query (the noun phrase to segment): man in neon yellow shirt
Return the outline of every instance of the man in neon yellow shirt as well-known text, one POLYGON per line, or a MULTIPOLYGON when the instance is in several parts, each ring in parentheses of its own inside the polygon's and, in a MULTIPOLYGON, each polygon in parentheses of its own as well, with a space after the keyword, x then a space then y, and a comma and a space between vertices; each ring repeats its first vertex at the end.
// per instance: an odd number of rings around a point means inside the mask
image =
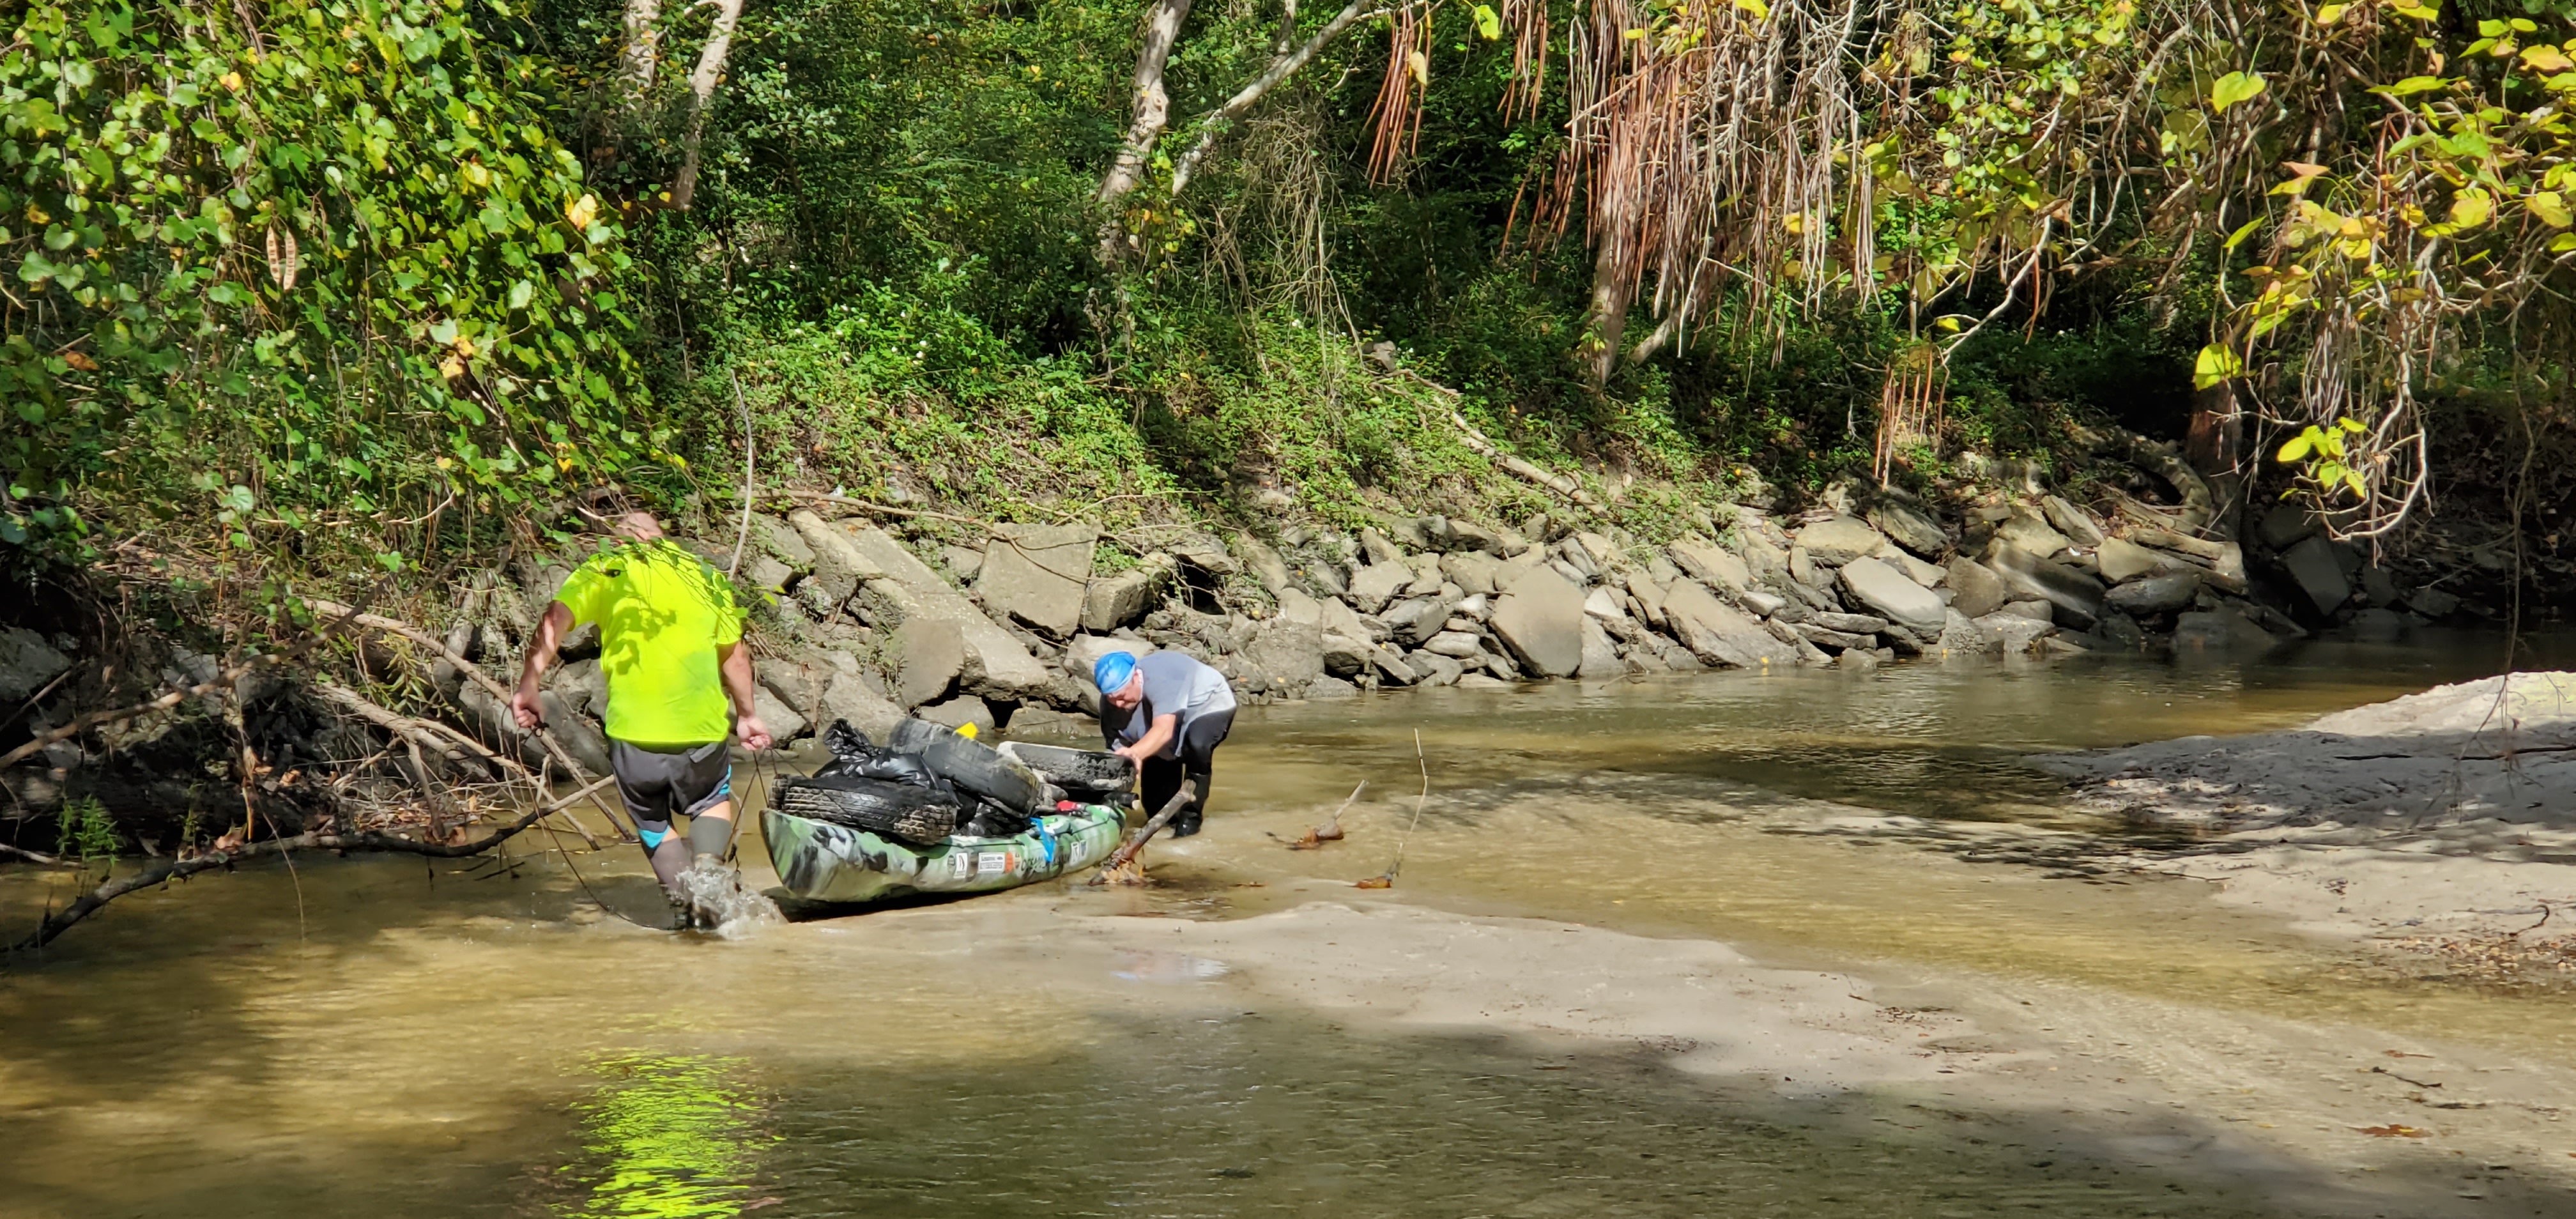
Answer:
POLYGON ((650 514, 630 512, 615 524, 621 542, 581 564, 546 609, 527 650, 511 710, 523 730, 542 723, 538 678, 555 660, 563 639, 583 623, 597 623, 608 696, 605 724, 619 791, 655 873, 686 919, 695 915, 678 880, 698 855, 720 859, 732 837, 734 808, 727 738, 738 731, 743 744, 754 751, 771 747, 772 737, 754 709, 752 660, 741 639, 744 616, 729 581, 696 556, 668 541, 650 514), (673 816, 691 818, 686 838, 673 832, 673 816))

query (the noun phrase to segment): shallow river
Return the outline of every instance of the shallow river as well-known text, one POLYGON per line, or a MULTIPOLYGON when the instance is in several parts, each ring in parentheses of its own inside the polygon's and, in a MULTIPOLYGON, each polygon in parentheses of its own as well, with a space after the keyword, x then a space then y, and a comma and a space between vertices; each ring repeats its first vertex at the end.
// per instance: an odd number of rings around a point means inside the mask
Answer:
MULTIPOLYGON (((1156 885, 1140 891, 1053 885, 967 901, 807 919, 728 941, 638 928, 665 916, 633 847, 563 860, 531 836, 504 863, 303 859, 134 896, 0 979, 0 1216, 65 1216, 1652 1215, 1787 1216, 2420 1214, 2431 1197, 2521 1214, 2576 1214, 2576 1192, 2496 1158, 2326 1132, 2274 1147, 2251 1131, 2318 1123, 2308 1102, 2237 1086, 2266 1068, 2297 1076, 2347 1029, 2373 1046, 2421 1045, 2526 1072, 2576 1068, 2576 1020, 2565 997, 2489 992, 2432 979, 2209 899, 2205 886, 2100 869, 2106 849, 2159 845, 2065 810, 2023 755, 2197 733, 2256 731, 2494 669, 2493 644, 2440 648, 2319 648, 2257 665, 2102 663, 1738 674, 1491 692, 1432 691, 1246 711, 1221 756, 1208 832, 1149 853, 1156 885), (1316 903, 1574 935, 1729 943, 1763 966, 1840 979, 1961 1063, 1888 1084, 1692 1069, 1687 1045, 1576 1036, 1506 1019, 1377 1019, 1366 996, 1301 1001, 1280 952, 1213 950, 1183 933, 1216 921, 1251 927, 1316 903), (1283 848, 1365 779, 1347 840, 1313 852, 1283 848), (1392 890, 1349 887, 1389 866, 1428 771, 1429 793, 1392 890)), ((69 892, 30 870, 0 874, 0 917, 20 926, 69 892)), ((1328 975, 1337 952, 1403 955, 1409 922, 1378 918, 1372 941, 1304 945, 1328 975)))

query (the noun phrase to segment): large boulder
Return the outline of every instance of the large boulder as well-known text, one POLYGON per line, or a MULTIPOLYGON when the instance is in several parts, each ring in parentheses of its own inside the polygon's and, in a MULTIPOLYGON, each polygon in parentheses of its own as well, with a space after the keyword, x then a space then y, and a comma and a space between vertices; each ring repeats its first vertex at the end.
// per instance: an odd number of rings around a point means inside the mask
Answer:
POLYGON ((1874 558, 1856 558, 1842 567, 1838 578, 1847 595, 1876 613, 1921 635, 1937 637, 1946 622, 1947 608, 1937 595, 1887 563, 1874 558))
POLYGON ((845 720, 877 742, 882 742, 895 724, 905 718, 904 710, 867 686, 863 679, 852 673, 840 673, 832 677, 825 689, 818 711, 818 719, 827 724, 834 720, 845 720))
POLYGON ((1295 689, 1311 683, 1325 674, 1322 632, 1320 627, 1273 618, 1260 624, 1252 640, 1243 650, 1243 658, 1256 666, 1269 678, 1274 689, 1295 689))
POLYGON ((21 627, 0 628, 0 702, 15 704, 33 696, 73 666, 71 658, 48 644, 37 632, 21 627))
POLYGON ((847 539, 854 554, 881 574, 866 581, 863 595, 880 629, 893 629, 916 619, 927 618, 955 623, 962 636, 965 656, 959 684, 968 692, 1008 701, 1042 700, 1049 684, 1048 670, 1014 639, 892 537, 870 526, 840 525, 827 532, 847 539))
POLYGON ((1619 656, 1615 642, 1599 619, 1588 616, 1583 624, 1580 659, 1575 676, 1588 680, 1606 679, 1623 675, 1627 669, 1619 656))
POLYGON ((1405 551, 1375 528, 1363 528, 1359 534, 1360 547, 1369 564, 1403 564, 1405 551))
POLYGON ((1356 637, 1338 632, 1327 631, 1318 638, 1323 671, 1335 676, 1347 678, 1365 671, 1374 664, 1378 647, 1364 636, 1356 637))
POLYGON ((1447 599, 1436 595, 1406 600, 1388 608, 1378 617, 1389 627, 1393 640, 1408 646, 1418 645, 1441 631, 1455 605, 1447 599))
POLYGON ((888 577, 887 571, 859 547, 847 531, 834 527, 809 510, 799 510, 790 514, 788 521, 800 539, 806 543, 812 555, 815 574, 830 600, 835 602, 845 599, 863 583, 888 577))
POLYGON ((916 718, 952 729, 960 729, 971 723, 976 728, 978 739, 989 740, 995 735, 996 718, 989 706, 982 700, 970 695, 961 695, 944 703, 920 708, 915 714, 916 718))
POLYGON ((1531 672, 1547 677, 1564 677, 1576 673, 1583 660, 1584 594, 1576 585, 1549 568, 1532 568, 1512 583, 1494 609, 1490 624, 1495 634, 1531 672))
POLYGON ((1865 521, 1847 516, 1836 516, 1804 527, 1794 536, 1796 545, 1804 548, 1812 559, 1829 564, 1843 564, 1875 553, 1883 543, 1883 537, 1865 521))
POLYGON ((1753 668, 1764 663, 1787 665, 1798 660, 1797 650, 1773 637, 1764 627, 1739 610, 1724 603, 1703 586, 1690 580, 1674 584, 1662 607, 1676 637, 1693 656, 1705 664, 1753 668))
POLYGON ((1711 542, 1695 537, 1685 537, 1672 543, 1666 551, 1681 572, 1712 587, 1739 594, 1753 587, 1753 574, 1744 559, 1711 542))
POLYGON ((749 535, 752 546, 776 558, 797 572, 815 571, 817 557, 811 546, 795 527, 778 517, 762 513, 753 513, 750 518, 749 535))
POLYGON ((2013 592, 2049 602, 2078 626, 2088 626, 2102 615, 2103 586, 2093 575, 2036 554, 2016 544, 2002 543, 1999 537, 1999 544, 1989 549, 1986 562, 2013 592))
POLYGON ((2190 565, 2180 558, 2141 546, 2122 538, 2106 538, 2096 549, 2096 566, 2103 580, 2115 585, 2159 571, 2171 572, 2187 570, 2190 565))
POLYGON ((754 709, 777 744, 781 745, 807 733, 810 727, 808 718, 790 706, 766 686, 754 685, 754 709))
POLYGON ((887 655, 894 674, 893 701, 907 709, 944 700, 965 669, 965 636, 955 621, 923 617, 906 622, 890 635, 887 655))
POLYGON ((1505 552, 1505 539, 1502 532, 1494 528, 1452 518, 1449 522, 1449 552, 1454 554, 1477 552, 1500 558, 1505 552))
POLYGON ((1232 544, 1233 551, 1245 565, 1274 595, 1290 585, 1290 574, 1287 565, 1276 549, 1264 542, 1247 534, 1237 534, 1232 544))
POLYGON ((2011 589, 1992 569, 1981 563, 1963 556, 1954 559, 1948 569, 1947 585, 1952 592, 1951 606, 1974 620, 1994 612, 2011 599, 2011 589))
MULTIPOLYGON (((1146 611, 1154 588, 1172 575, 1173 563, 1169 558, 1158 553, 1126 571, 1090 580, 1082 598, 1080 625, 1085 632, 1101 633, 1134 623, 1146 611)), ((993 604, 988 587, 987 605, 993 604)))
POLYGON ((976 585, 989 612, 1018 622, 1051 639, 1069 638, 1084 622, 1096 529, 1088 525, 1042 525, 1008 524, 993 527, 994 536, 986 547, 976 585))
POLYGON ((2305 538, 2281 555, 2284 565, 2320 615, 2331 615, 2351 599, 2352 587, 2343 566, 2338 560, 2332 543, 2322 535, 2305 538))
POLYGON ((1946 611, 1945 624, 1938 636, 1935 646, 1944 651, 1967 654, 1984 654, 2001 650, 2003 637, 1953 609, 1946 611))
POLYGON ((1901 502, 1889 501, 1872 507, 1867 520, 1898 545, 1926 559, 1935 557, 1949 546, 1948 535, 1931 515, 1922 510, 1901 502))
POLYGON ((2057 634, 2058 629, 2053 623, 2015 614, 1996 612, 1975 618, 1975 622, 1982 630, 1997 641, 2000 649, 2009 654, 2026 653, 2037 640, 2057 634))
POLYGON ((2069 538, 2048 524, 2044 517, 2025 507, 2015 507, 1995 533, 1997 543, 2015 546, 2033 555, 2046 558, 2069 548, 2073 544, 2069 538))
POLYGON ((1417 573, 1400 560, 1389 562, 1374 562, 1359 569, 1350 580, 1349 600, 1361 613, 1376 613, 1418 578, 1417 573))
POLYGON ((2235 608, 2223 607, 2214 611, 2186 612, 2178 617, 2172 640, 2176 652, 2259 651, 2273 647, 2279 640, 2235 608))
POLYGON ((2044 496, 2041 502, 2042 511, 2048 522, 2069 539, 2072 544, 2086 548, 2097 547, 2107 538, 2098 522, 2089 511, 2059 496, 2044 496))
POLYGON ((1438 568, 1447 580, 1456 584, 1468 594, 1493 594, 1498 592, 1502 565, 1499 559, 1481 550, 1461 550, 1441 555, 1438 568))
POLYGON ((2184 571, 2135 579, 2115 586, 2105 596, 2106 606, 2135 618, 2175 612, 2190 605, 2200 588, 2200 578, 2196 573, 2184 571))

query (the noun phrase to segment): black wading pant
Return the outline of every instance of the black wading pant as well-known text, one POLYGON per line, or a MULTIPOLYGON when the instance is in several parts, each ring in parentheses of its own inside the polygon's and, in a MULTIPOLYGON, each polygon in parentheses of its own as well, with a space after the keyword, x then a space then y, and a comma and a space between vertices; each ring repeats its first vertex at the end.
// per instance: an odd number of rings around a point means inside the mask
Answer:
MULTIPOLYGON (((1141 792, 1145 814, 1157 813, 1187 779, 1195 781, 1196 795, 1191 805, 1175 816, 1169 827, 1175 836, 1188 836, 1199 831, 1210 791, 1213 753, 1229 734, 1234 713, 1231 708, 1199 717, 1180 728, 1176 757, 1156 756, 1145 761, 1141 777, 1141 792)), ((1115 748, 1130 717, 1139 712, 1123 712, 1104 702, 1102 724, 1106 746, 1115 748)))

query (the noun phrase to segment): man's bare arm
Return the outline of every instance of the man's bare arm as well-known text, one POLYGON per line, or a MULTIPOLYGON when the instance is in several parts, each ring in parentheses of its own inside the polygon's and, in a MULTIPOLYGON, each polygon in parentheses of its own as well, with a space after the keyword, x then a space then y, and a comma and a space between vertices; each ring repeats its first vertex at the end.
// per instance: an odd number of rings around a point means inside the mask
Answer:
POLYGON ((732 644, 719 646, 720 671, 726 692, 736 711, 737 731, 745 747, 755 750, 769 749, 775 741, 756 711, 754 688, 755 677, 750 650, 738 641, 732 644))
POLYGON ((539 621, 524 655, 521 675, 510 705, 514 719, 522 730, 534 730, 544 722, 539 683, 542 673, 556 661, 563 638, 570 632, 573 619, 572 611, 560 601, 551 602, 539 621))
POLYGON ((1147 732, 1136 743, 1115 750, 1140 766, 1144 761, 1157 755, 1171 742, 1177 731, 1177 713, 1155 716, 1147 732))

